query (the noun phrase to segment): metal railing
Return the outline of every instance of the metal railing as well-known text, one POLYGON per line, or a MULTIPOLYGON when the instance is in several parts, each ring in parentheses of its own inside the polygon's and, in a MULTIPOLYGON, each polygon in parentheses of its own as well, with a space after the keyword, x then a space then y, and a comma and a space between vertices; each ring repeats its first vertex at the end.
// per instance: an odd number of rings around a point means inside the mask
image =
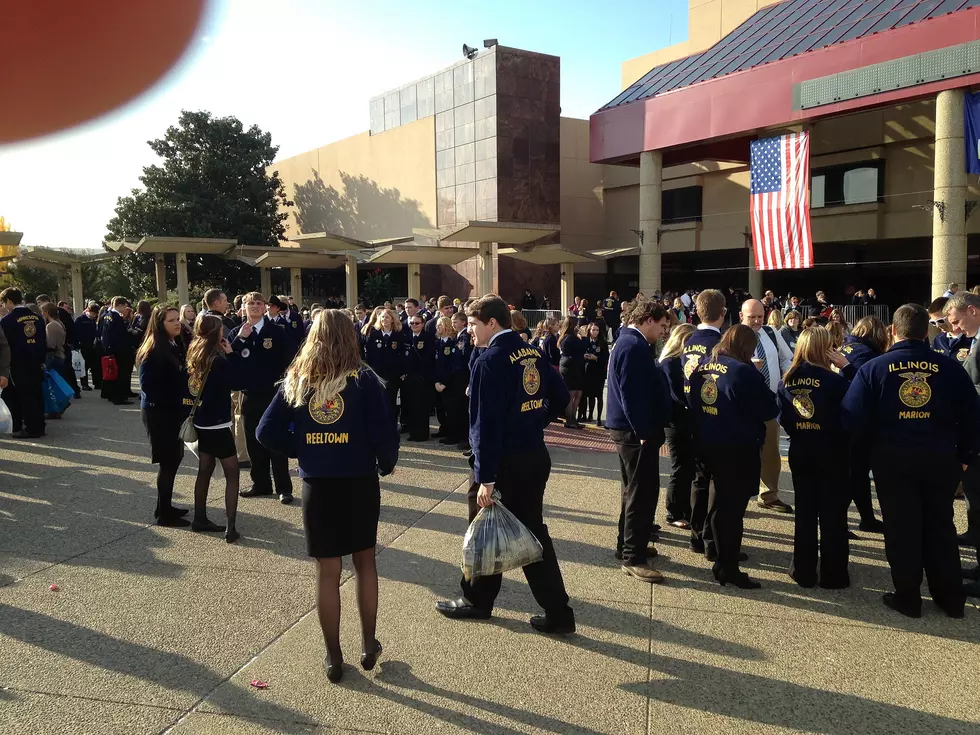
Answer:
POLYGON ((835 307, 841 310, 847 323, 852 326, 863 317, 868 316, 875 316, 885 324, 890 324, 892 311, 888 305, 847 305, 835 307))
POLYGON ((562 310, 552 309, 547 310, 537 309, 523 309, 521 312, 528 324, 528 327, 533 331, 539 321, 549 318, 560 319, 564 316, 562 310))

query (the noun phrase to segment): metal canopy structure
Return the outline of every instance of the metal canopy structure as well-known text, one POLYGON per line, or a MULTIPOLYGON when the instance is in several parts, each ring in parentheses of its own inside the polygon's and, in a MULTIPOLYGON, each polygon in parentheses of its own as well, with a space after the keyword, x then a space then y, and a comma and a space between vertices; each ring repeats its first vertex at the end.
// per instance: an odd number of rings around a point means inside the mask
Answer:
POLYGON ((588 252, 593 258, 601 260, 607 260, 611 258, 640 255, 640 249, 637 245, 632 247, 627 247, 593 250, 588 252))
POLYGON ((23 232, 5 231, 0 231, 0 246, 19 246, 23 236, 23 232))
POLYGON ((595 258, 587 255, 569 250, 559 245, 544 245, 540 246, 500 247, 497 254, 537 265, 553 265, 571 263, 578 263, 595 262, 595 258))
POLYGON ((404 243, 385 246, 379 249, 366 259, 366 263, 377 264, 456 265, 479 254, 479 248, 431 246, 404 243))
POLYGON ((159 254, 201 254, 222 255, 226 253, 237 245, 237 241, 233 239, 145 236, 134 246, 124 243, 135 252, 159 254))
POLYGON ((417 229, 413 231, 420 235, 433 238, 442 242, 467 242, 494 243, 512 245, 525 245, 561 231, 559 225, 511 222, 467 221, 444 229, 434 230, 417 229))
MULTIPOLYGON (((331 269, 343 266, 346 262, 346 257, 342 254, 335 254, 324 252, 311 252, 303 250, 293 250, 286 248, 272 248, 281 252, 267 252, 254 259, 252 263, 257 267, 266 269, 271 268, 300 268, 331 269)), ((244 257, 238 259, 248 262, 244 257)))
POLYGON ((368 242, 328 232, 320 232, 293 236, 283 247, 297 247, 328 251, 343 251, 364 249, 372 247, 368 242))
POLYGON ((59 277, 58 295, 61 300, 67 300, 69 293, 69 278, 74 311, 79 314, 84 308, 82 274, 82 266, 111 260, 117 257, 117 253, 94 250, 79 250, 75 251, 34 246, 20 248, 13 260, 18 264, 28 267, 39 268, 57 272, 59 277))

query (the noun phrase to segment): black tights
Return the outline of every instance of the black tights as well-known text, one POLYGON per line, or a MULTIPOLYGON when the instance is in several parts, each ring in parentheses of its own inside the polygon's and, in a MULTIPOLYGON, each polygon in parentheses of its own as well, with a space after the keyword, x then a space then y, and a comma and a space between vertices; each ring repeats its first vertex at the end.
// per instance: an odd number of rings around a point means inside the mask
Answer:
MULTIPOLYGON (((237 457, 233 455, 227 458, 220 459, 226 481, 225 494, 225 504, 227 520, 227 531, 235 531, 239 491, 239 469, 237 457)), ((207 499, 211 479, 216 463, 216 457, 202 452, 199 457, 199 467, 195 484, 194 495, 195 503, 194 516, 196 521, 207 521, 206 511, 207 499)))
MULTIPOLYGON (((331 662, 336 663, 343 660, 340 639, 340 620, 341 604, 339 587, 342 568, 342 557, 316 558, 316 569, 317 611, 327 651, 331 662)), ((375 558, 375 546, 352 554, 352 559, 355 571, 357 605, 359 610, 362 634, 362 652, 374 651, 378 604, 378 579, 375 558)))
POLYGON ((156 484, 158 500, 154 515, 158 518, 166 515, 172 511, 172 500, 175 480, 180 464, 179 458, 176 462, 170 463, 161 462, 158 467, 156 484))
POLYGON ((590 395, 586 396, 586 400, 581 403, 579 407, 578 414, 580 419, 587 418, 591 420, 594 415, 595 421, 601 421, 604 403, 601 393, 599 396, 590 395))

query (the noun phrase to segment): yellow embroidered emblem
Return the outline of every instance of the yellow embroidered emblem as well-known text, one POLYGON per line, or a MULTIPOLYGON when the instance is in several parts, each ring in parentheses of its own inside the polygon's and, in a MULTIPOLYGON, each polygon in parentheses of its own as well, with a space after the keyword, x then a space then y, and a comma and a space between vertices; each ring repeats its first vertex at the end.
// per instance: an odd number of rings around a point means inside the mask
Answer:
POLYGON ((263 340, 263 348, 268 350, 272 348, 272 342, 273 342, 272 338, 267 338, 263 340))
POLYGON ((443 353, 446 356, 450 356, 452 352, 452 348, 448 346, 444 348, 443 353))
POLYGON ((195 374, 188 377, 188 390, 193 397, 198 397, 202 388, 202 378, 195 374))
POLYGON ((969 355, 969 348, 962 348, 957 351, 956 358, 958 361, 963 362, 966 360, 969 355))
POLYGON ((815 413, 815 407, 813 402, 809 395, 812 391, 809 389, 802 389, 792 391, 793 398, 792 405, 801 418, 808 420, 813 418, 815 413))
POLYGON ((683 370, 685 378, 689 380, 697 368, 700 356, 692 354, 687 356, 683 370))
POLYGON ((702 402, 707 405, 713 405, 717 400, 719 394, 719 390, 716 382, 717 376, 711 374, 707 374, 703 377, 705 381, 702 386, 700 393, 702 402))
POLYGON ((26 337, 34 337, 36 334, 36 321, 28 321, 24 323, 24 333, 26 337))
POLYGON ((529 395, 534 395, 539 391, 541 382, 541 377, 536 365, 537 358, 530 357, 520 362, 524 365, 523 378, 522 382, 525 392, 529 395))
POLYGON ((315 406, 311 403, 309 406, 310 417, 319 424, 327 425, 332 424, 339 420, 343 414, 344 410, 344 400, 339 394, 329 399, 321 406, 315 406))
POLYGON ((899 374, 899 377, 905 378, 905 382, 899 387, 899 398, 903 404, 911 408, 920 408, 926 405, 931 399, 931 388, 926 381, 930 374, 923 372, 907 372, 899 374))

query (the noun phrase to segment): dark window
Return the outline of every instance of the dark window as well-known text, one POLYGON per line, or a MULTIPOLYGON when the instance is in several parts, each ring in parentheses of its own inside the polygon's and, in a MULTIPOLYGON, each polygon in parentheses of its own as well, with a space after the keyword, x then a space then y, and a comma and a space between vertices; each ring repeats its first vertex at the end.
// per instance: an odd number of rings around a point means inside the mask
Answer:
POLYGON ((702 221, 702 186, 692 186, 662 191, 662 224, 671 224, 702 221))
POLYGON ((884 193, 884 161, 876 160, 814 169, 811 173, 811 209, 877 202, 882 200, 884 193))

